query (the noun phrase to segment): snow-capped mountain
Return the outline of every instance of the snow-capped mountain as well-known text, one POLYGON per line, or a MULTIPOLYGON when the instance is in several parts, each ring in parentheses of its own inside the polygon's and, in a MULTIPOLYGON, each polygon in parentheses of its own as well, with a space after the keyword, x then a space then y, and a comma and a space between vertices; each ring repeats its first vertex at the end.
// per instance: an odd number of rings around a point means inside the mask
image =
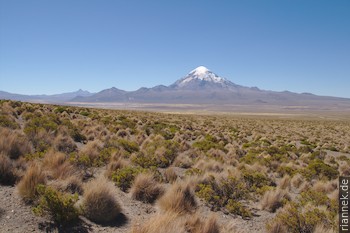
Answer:
POLYGON ((193 89, 214 88, 236 88, 239 86, 224 78, 219 76, 211 71, 207 68, 203 66, 200 66, 193 70, 187 75, 181 79, 180 79, 170 86, 172 88, 184 88, 193 89))
POLYGON ((115 88, 106 89, 94 94, 80 90, 76 92, 57 95, 47 96, 43 95, 39 96, 29 96, 12 94, 0 91, 0 98, 13 99, 25 101, 30 101, 53 102, 57 103, 68 102, 71 104, 78 104, 83 102, 90 103, 94 103, 113 102, 118 103, 175 104, 191 104, 221 106, 226 109, 228 105, 245 106, 263 106, 269 108, 269 106, 280 106, 284 108, 287 106, 311 106, 315 109, 339 107, 350 106, 350 99, 331 97, 319 96, 306 93, 299 94, 286 91, 281 92, 262 90, 255 87, 247 87, 238 85, 225 78, 219 76, 204 66, 200 66, 190 72, 185 76, 169 86, 160 85, 150 88, 143 87, 135 91, 126 91, 115 88))

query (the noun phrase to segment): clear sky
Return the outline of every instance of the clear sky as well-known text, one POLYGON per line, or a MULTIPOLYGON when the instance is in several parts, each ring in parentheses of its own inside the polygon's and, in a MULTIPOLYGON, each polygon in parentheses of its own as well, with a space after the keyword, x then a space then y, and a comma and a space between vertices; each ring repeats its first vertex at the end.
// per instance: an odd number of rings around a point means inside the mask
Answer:
POLYGON ((178 0, 174 1, 154 0, 144 1, 120 0, 0 0, 0 90, 24 94, 50 94, 74 91, 80 88, 95 92, 114 86, 126 90, 135 90, 141 87, 151 87, 159 84, 168 85, 179 79, 198 66, 202 65, 237 84, 279 91, 309 92, 321 95, 350 97, 350 0, 344 0, 254 0, 215 0, 178 0))

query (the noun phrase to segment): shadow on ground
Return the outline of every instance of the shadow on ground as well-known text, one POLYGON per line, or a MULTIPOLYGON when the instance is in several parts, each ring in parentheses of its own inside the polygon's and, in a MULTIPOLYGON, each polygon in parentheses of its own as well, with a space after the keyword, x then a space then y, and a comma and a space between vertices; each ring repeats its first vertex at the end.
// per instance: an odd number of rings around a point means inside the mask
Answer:
POLYGON ((39 229, 42 231, 49 233, 53 232, 66 233, 76 232, 77 233, 87 233, 91 231, 91 225, 81 220, 79 220, 79 221, 73 224, 65 225, 59 225, 55 223, 51 222, 48 221, 39 223, 39 229))
POLYGON ((99 225, 106 227, 119 227, 123 226, 128 223, 128 220, 126 216, 122 213, 120 213, 115 219, 115 220, 105 223, 100 223, 99 225))
MULTIPOLYGON (((88 222, 90 221, 84 218, 81 218, 79 221, 73 224, 65 225, 60 225, 53 222, 47 221, 39 223, 39 229, 42 231, 49 233, 53 232, 66 233, 87 233, 92 231, 92 223, 88 222)), ((115 227, 117 228, 123 226, 128 223, 128 219, 127 218, 124 214, 120 213, 116 218, 115 220, 105 223, 99 223, 98 225, 105 227, 115 227)), ((0 213, 0 218, 1 216, 1 211, 0 213)))
POLYGON ((6 211, 0 208, 0 220, 2 218, 6 211))

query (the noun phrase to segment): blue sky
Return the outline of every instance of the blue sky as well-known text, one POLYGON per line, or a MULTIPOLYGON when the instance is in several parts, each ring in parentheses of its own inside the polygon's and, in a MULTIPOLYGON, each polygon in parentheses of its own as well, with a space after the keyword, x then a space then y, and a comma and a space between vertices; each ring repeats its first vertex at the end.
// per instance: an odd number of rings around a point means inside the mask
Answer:
POLYGON ((73 0, 48 1, 44 0, 0 0, 0 90, 25 94, 49 94, 73 91, 80 88, 95 92, 114 86, 126 90, 135 90, 143 86, 150 87, 160 84, 169 85, 185 75, 197 66, 204 65, 219 75, 241 85, 258 87, 262 89, 281 91, 308 92, 323 95, 350 97, 350 0, 327 1, 321 0, 274 0, 215 1, 203 0, 163 1, 73 0))

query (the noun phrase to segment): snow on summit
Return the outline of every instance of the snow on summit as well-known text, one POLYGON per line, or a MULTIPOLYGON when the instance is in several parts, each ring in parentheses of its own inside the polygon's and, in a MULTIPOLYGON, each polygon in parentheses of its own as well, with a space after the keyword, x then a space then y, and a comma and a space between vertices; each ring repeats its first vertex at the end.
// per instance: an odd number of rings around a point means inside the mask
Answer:
POLYGON ((207 68, 203 66, 200 66, 198 67, 190 72, 190 73, 194 73, 196 75, 202 75, 208 72, 210 70, 208 69, 207 68))
POLYGON ((213 72, 204 66, 200 66, 190 72, 184 77, 178 80, 173 84, 168 87, 175 88, 183 88, 188 90, 193 89, 191 90, 196 90, 213 89, 222 88, 226 89, 237 88, 237 85, 228 80, 217 75, 213 72))
POLYGON ((225 79, 218 76, 205 67, 204 66, 200 66, 190 72, 185 78, 181 80, 180 84, 183 84, 191 81, 196 79, 210 82, 219 83, 223 83, 226 81, 225 79))

